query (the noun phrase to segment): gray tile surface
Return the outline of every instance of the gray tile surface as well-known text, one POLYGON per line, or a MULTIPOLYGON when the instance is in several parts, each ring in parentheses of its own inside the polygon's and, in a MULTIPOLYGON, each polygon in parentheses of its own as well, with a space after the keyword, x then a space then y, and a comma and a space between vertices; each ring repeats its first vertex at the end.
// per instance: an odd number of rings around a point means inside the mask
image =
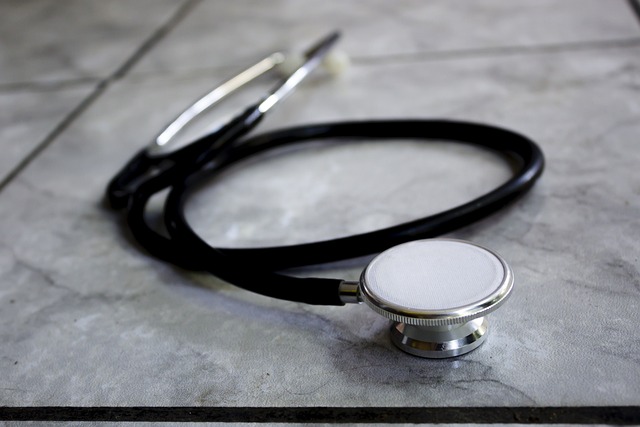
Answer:
MULTIPOLYGON (((3 194, 5 283, 15 283, 2 296, 10 320, 3 341, 12 343, 4 357, 7 386, 23 384, 7 403, 114 405, 124 401, 140 405, 340 405, 344 400, 361 405, 466 405, 470 391, 479 405, 637 404, 638 384, 629 373, 638 374, 637 341, 631 340, 638 320, 637 237, 638 204, 632 187, 619 184, 632 173, 638 157, 631 136, 637 131, 632 102, 620 103, 635 80, 638 48, 603 51, 594 65, 591 53, 582 53, 393 67, 409 81, 434 87, 432 101, 406 97, 398 116, 423 108, 433 112, 501 123, 526 132, 540 141, 550 161, 546 177, 533 194, 505 213, 455 234, 496 248, 512 262, 520 283, 512 300, 492 318, 494 333, 481 349, 458 360, 426 361, 399 354, 387 341, 385 321, 363 307, 330 308, 306 307, 251 295, 209 278, 186 275, 144 257, 120 234, 114 217, 99 206, 99 197, 108 178, 130 151, 130 139, 148 132, 140 123, 143 104, 191 90, 192 80, 172 84, 122 83, 109 92, 3 194), (436 83, 445 75, 457 80, 458 107, 482 99, 483 110, 451 111, 455 101, 441 101, 453 91, 436 83), (112 126, 129 137, 112 139, 112 126), (589 388, 589 394, 567 392, 589 388), (585 102, 597 98, 598 106, 585 102), (577 115, 585 120, 566 120, 577 115)), ((299 153, 274 159, 230 175, 202 199, 213 210, 196 209, 194 222, 222 243, 245 243, 310 239, 406 219, 406 212, 426 212, 456 203, 451 194, 423 184, 447 174, 447 185, 454 185, 464 198, 505 176, 485 154, 404 144, 401 151, 379 146, 299 153), (367 177, 401 189, 394 196, 394 209, 379 214, 356 211, 353 221, 344 223, 343 206, 379 204, 378 187, 364 185, 356 174, 379 165, 381 160, 403 164, 405 173, 367 177), (454 171, 427 168, 460 154, 469 156, 452 164, 454 171), (329 159, 334 159, 334 174, 319 174, 329 159), (336 186, 335 178, 346 175, 353 185, 336 186), (243 190, 243 200, 256 200, 261 210, 236 199, 243 190), (261 235, 250 227, 271 221, 270 229, 258 227, 261 235), (455 173, 457 166, 470 171, 465 176, 455 173), (417 181, 403 186, 412 171, 417 181), (319 212, 319 200, 330 200, 319 212)), ((366 103, 366 85, 388 69, 364 67, 354 69, 348 80, 325 85, 325 104, 315 103, 319 118, 330 117, 338 107, 349 117, 350 106, 361 105, 360 114, 379 115, 381 106, 366 103), (342 93, 343 105, 331 103, 342 93)), ((291 109, 312 104, 310 86, 288 102, 291 109)), ((378 96, 391 102, 399 89, 391 85, 378 96)), ((357 276, 357 266, 322 272, 357 276)), ((287 110, 272 120, 283 125, 287 110)))
POLYGON ((76 86, 48 91, 0 91, 0 153, 0 181, 8 175, 16 165, 34 150, 91 92, 95 86, 91 84, 81 84, 76 86))
POLYGON ((0 15, 0 40, 3 47, 0 51, 0 86, 20 83, 41 82, 52 82, 79 79, 89 80, 110 75, 162 24, 185 2, 181 0, 136 0, 132 2, 121 0, 100 1, 96 0, 3 0, 0 15))
MULTIPOLYGON (((146 72, 113 83, 56 141, 0 193, 0 390, 1 405, 372 406, 529 406, 640 405, 640 335, 639 226, 640 210, 637 138, 640 131, 640 44, 463 57, 440 61, 419 56, 412 61, 356 62, 346 75, 334 80, 318 75, 263 122, 263 129, 324 120, 393 117, 445 117, 493 123, 517 130, 539 142, 547 157, 547 171, 532 193, 507 210, 450 236, 477 241, 500 252, 513 265, 517 280, 513 298, 490 318, 492 330, 484 346, 458 359, 431 361, 400 354, 388 341, 386 321, 363 306, 313 307, 255 296, 212 278, 177 270, 145 256, 122 230, 120 217, 104 208, 100 197, 110 176, 187 102, 227 75, 227 71, 151 73, 150 69, 167 71, 157 58, 171 59, 200 9, 196 10, 153 52, 146 72)), ((505 178, 509 170, 490 153, 443 143, 396 142, 392 144, 349 144, 289 152, 240 165, 197 195, 189 204, 189 219, 209 242, 224 245, 254 245, 298 242, 348 234, 415 218, 453 205, 487 190, 505 178)), ((592 16, 603 3, 585 2, 583 19, 599 23, 574 40, 631 37, 633 19, 623 2, 611 2, 602 21, 592 16)), ((355 279, 364 263, 363 259, 297 272, 355 279)), ((578 17, 560 10, 552 19, 574 25, 578 17)), ((510 14, 510 2, 494 2, 496 13, 510 14)), ((445 3, 427 3, 446 11, 445 3)), ((263 40, 270 51, 274 41, 263 40)), ((554 38, 535 42, 568 41, 554 38)))
POLYGON ((0 128, 0 183, 20 164, 27 159, 41 146, 45 146, 66 124, 73 114, 81 111, 83 103, 117 71, 134 58, 143 44, 159 30, 169 25, 185 1, 174 0, 122 2, 117 0, 112 2, 62 0, 54 2, 43 0, 15 1, 7 0, 2 3, 0 17, 0 128))
POLYGON ((391 55, 407 55, 473 49, 488 49, 510 46, 528 47, 544 44, 598 42, 638 37, 637 23, 625 1, 577 0, 521 0, 509 3, 502 0, 482 0, 470 2, 440 0, 432 1, 408 0, 390 3, 383 0, 347 2, 330 1, 318 2, 283 0, 264 2, 253 0, 242 0, 223 5, 220 1, 206 0, 162 44, 160 48, 147 55, 134 72, 154 72, 170 70, 190 70, 242 63, 274 49, 289 49, 292 45, 301 49, 308 40, 312 40, 332 29, 340 29, 346 34, 341 47, 357 60, 368 60, 391 55))

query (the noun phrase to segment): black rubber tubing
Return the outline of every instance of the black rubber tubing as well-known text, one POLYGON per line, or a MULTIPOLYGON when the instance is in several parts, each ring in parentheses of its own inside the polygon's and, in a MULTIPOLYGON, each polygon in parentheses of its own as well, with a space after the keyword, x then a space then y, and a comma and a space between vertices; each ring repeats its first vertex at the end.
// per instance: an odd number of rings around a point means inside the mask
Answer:
POLYGON ((453 231, 485 217, 505 206, 530 189, 541 174, 544 167, 544 158, 541 150, 533 141, 514 132, 488 125, 442 120, 384 120, 320 124, 287 129, 262 134, 238 143, 204 171, 197 171, 171 184, 171 190, 165 203, 165 223, 171 237, 158 246, 158 235, 144 223, 143 213, 149 191, 142 187, 138 193, 139 200, 129 214, 129 224, 143 247, 154 247, 161 257, 185 268, 206 270, 222 279, 245 289, 271 297, 320 305, 343 305, 338 292, 341 279, 300 278, 274 273, 285 268, 322 263, 368 255, 408 241, 434 237, 453 231), (227 167, 253 155, 285 145, 326 139, 330 144, 360 138, 373 139, 411 139, 459 142, 487 148, 498 152, 517 165, 517 169, 509 180, 497 188, 469 202, 437 214, 376 231, 330 240, 288 246, 240 249, 211 247, 194 232, 184 216, 184 205, 196 181, 219 173, 227 167), (143 234, 135 231, 145 229, 143 234))
POLYGON ((245 140, 229 142, 224 150, 218 150, 187 173, 161 175, 140 184, 129 197, 127 222, 136 240, 154 256, 190 270, 205 270, 234 285, 270 297, 319 305, 343 305, 338 290, 342 279, 300 278, 275 273, 286 268, 323 263, 373 254, 407 241, 434 237, 453 231, 485 217, 505 206, 529 190, 540 176, 544 167, 544 157, 539 147, 531 140, 512 131, 488 125, 444 120, 382 120, 317 124, 269 132, 245 140), (499 187, 462 205, 427 217, 379 230, 330 240, 286 246, 257 248, 216 248, 209 245, 195 233, 186 220, 184 213, 184 205, 196 182, 219 173, 228 167, 255 154, 286 145, 321 140, 333 143, 361 138, 386 140, 401 139, 460 142, 493 150, 517 165, 512 177, 499 187), (164 219, 170 238, 165 237, 149 227, 144 218, 145 208, 150 196, 168 187, 172 188, 165 202, 164 219))

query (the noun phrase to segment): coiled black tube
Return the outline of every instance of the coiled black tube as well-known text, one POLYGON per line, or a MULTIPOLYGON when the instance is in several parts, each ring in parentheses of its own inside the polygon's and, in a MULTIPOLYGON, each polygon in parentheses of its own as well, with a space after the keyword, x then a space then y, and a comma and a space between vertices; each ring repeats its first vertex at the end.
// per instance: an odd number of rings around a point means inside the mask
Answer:
MULTIPOLYGON (((115 197, 117 175, 108 189, 108 198, 116 201, 117 207, 124 205, 127 199, 128 225, 138 242, 153 255, 187 269, 207 271, 231 283, 248 290, 276 298, 320 305, 343 305, 338 290, 341 279, 297 278, 275 273, 285 268, 323 263, 371 254, 411 240, 435 237, 462 227, 487 216, 508 204, 531 188, 543 171, 544 157, 539 147, 532 141, 517 133, 489 125, 443 120, 384 120, 333 123, 304 126, 271 132, 240 141, 229 141, 217 150, 209 150, 210 155, 204 160, 201 155, 189 168, 189 164, 149 178, 126 194, 121 191, 115 197), (517 169, 509 180, 497 188, 460 206, 420 219, 379 230, 330 240, 288 246, 238 249, 211 247, 195 233, 185 219, 184 206, 189 191, 199 179, 219 173, 230 165, 261 152, 285 145, 321 139, 336 141, 354 138, 381 139, 407 139, 449 141, 469 144, 494 150, 517 164, 517 169), (162 236, 147 225, 144 218, 144 209, 151 195, 168 187, 172 188, 165 203, 164 215, 169 237, 162 236)), ((172 160, 185 162, 184 156, 178 155, 172 160)))

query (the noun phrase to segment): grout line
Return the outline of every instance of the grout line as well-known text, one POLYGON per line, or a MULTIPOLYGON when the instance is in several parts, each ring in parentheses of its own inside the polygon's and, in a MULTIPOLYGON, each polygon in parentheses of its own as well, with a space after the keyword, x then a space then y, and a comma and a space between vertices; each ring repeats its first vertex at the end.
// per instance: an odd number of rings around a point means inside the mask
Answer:
MULTIPOLYGON (((526 46, 505 46, 426 52, 403 53, 384 55, 358 56, 352 55, 351 60, 356 65, 377 65, 388 61, 390 64, 404 62, 419 62, 500 56, 532 55, 548 53, 558 53, 619 48, 628 48, 640 46, 640 37, 631 38, 562 43, 526 46)), ((244 65, 241 64, 226 64, 222 65, 159 71, 146 71, 129 74, 128 79, 132 81, 154 78, 190 78, 208 74, 212 72, 225 71, 233 72, 244 65)))
POLYGON ((86 111, 101 94, 116 80, 121 78, 127 74, 139 60, 170 32, 201 0, 188 0, 182 4, 174 14, 145 40, 141 46, 113 73, 108 77, 100 81, 92 92, 75 108, 28 154, 0 181, 0 193, 11 182, 36 158, 58 138, 82 113, 86 111))
POLYGON ((111 79, 119 79, 125 76, 136 64, 143 56, 147 53, 173 29, 174 29, 179 22, 186 17, 191 10, 203 0, 187 0, 176 12, 172 17, 147 39, 125 63, 112 75, 111 79))
MULTIPOLYGON (((616 39, 615 40, 578 42, 562 44, 555 44, 527 46, 509 46, 426 52, 372 56, 353 56, 352 60, 363 65, 373 65, 387 60, 416 61, 431 61, 492 56, 504 56, 508 55, 552 53, 618 48, 637 47, 640 43, 640 38, 616 39)), ((124 75, 124 66, 111 76, 102 80, 98 77, 91 77, 45 82, 24 82, 0 83, 0 93, 13 92, 48 92, 116 79, 121 79, 124 75)), ((150 78, 178 77, 183 78, 197 77, 211 72, 224 71, 233 72, 245 64, 236 63, 198 68, 187 68, 182 70, 156 71, 146 71, 128 74, 128 78, 135 81, 150 78)), ((640 3, 635 3, 637 10, 639 21, 640 19, 640 3)), ((127 74, 134 64, 128 61, 127 74)), ((145 52, 153 46, 146 45, 145 52)), ((636 0, 628 0, 631 4, 636 0)))
POLYGON ((560 53, 611 48, 623 48, 640 46, 640 38, 633 38, 599 41, 572 42, 552 44, 548 44, 525 46, 506 46, 429 52, 424 52, 388 55, 379 57, 373 56, 352 57, 353 61, 365 65, 371 65, 378 64, 384 61, 410 62, 431 61, 499 56, 509 56, 554 53, 560 53))
POLYGON ((635 425, 640 422, 640 406, 596 406, 530 407, 360 407, 298 407, 128 407, 124 406, 112 407, 58 407, 52 406, 42 407, 5 407, 0 407, 0 420, 15 421, 39 421, 58 422, 62 421, 121 422, 201 422, 218 423, 222 422, 261 423, 294 423, 299 424, 316 423, 365 424, 394 423, 421 424, 456 424, 460 423, 477 424, 582 424, 635 425))
POLYGON ((638 22, 640 25, 640 1, 638 0, 627 0, 627 2, 638 22))
POLYGON ((0 93, 15 92, 46 92, 62 90, 91 84, 98 84, 102 81, 100 77, 96 76, 97 77, 86 77, 48 81, 13 82, 9 83, 0 83, 0 93))
POLYGON ((96 87, 86 98, 82 100, 80 104, 69 113, 32 151, 28 154, 4 177, 0 183, 0 193, 11 182, 41 153, 65 130, 69 127, 72 122, 78 117, 104 92, 108 85, 108 80, 102 80, 96 87))

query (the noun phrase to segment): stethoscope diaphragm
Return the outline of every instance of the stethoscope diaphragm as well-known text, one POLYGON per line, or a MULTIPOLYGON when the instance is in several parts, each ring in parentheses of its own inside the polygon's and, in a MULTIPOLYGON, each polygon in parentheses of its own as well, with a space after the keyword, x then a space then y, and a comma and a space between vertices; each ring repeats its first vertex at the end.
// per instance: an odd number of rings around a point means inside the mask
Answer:
POLYGON ((478 347, 486 337, 488 323, 485 316, 499 307, 510 295, 513 285, 513 273, 505 261, 497 254, 483 247, 466 241, 446 239, 428 239, 409 242, 393 247, 375 257, 362 273, 358 288, 359 298, 376 312, 392 321, 391 334, 392 341, 402 350, 421 357, 440 358, 461 355, 478 347))

